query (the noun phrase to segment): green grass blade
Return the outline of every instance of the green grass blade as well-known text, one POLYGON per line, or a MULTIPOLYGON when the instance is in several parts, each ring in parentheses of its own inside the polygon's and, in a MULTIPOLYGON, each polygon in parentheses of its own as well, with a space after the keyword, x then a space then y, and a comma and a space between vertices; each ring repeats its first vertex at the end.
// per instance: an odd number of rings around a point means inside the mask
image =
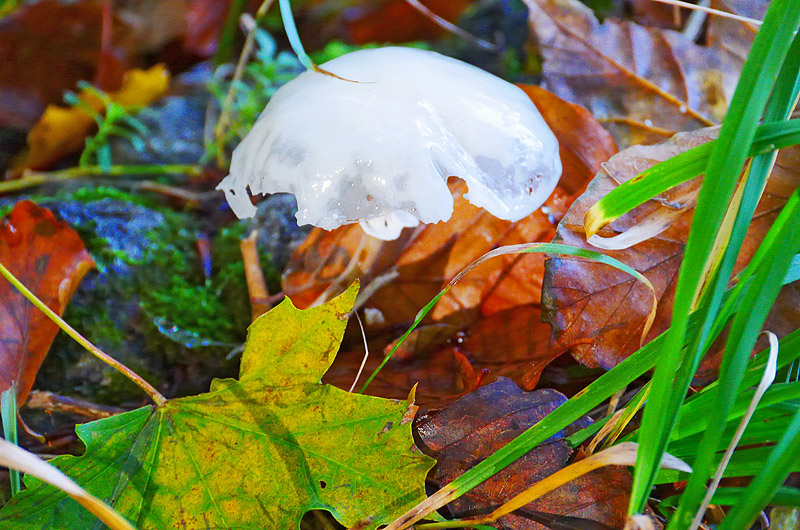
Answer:
MULTIPOLYGON (((721 488, 716 491, 712 500, 715 505, 734 506, 740 503, 742 496, 746 489, 742 487, 728 487, 726 488, 721 488)), ((778 489, 769 502, 770 505, 800 507, 800 490, 795 488, 786 487, 782 487, 778 489)))
POLYGON ((467 273, 481 263, 492 258, 513 253, 556 253, 585 258, 605 264, 627 273, 646 284, 653 295, 653 309, 649 323, 655 314, 655 306, 656 302, 655 291, 649 280, 635 269, 615 259, 598 252, 556 243, 529 243, 531 244, 511 245, 497 248, 476 259, 466 267, 447 284, 429 303, 418 312, 410 328, 403 334, 389 353, 369 377, 358 392, 363 393, 394 353, 419 324, 441 298, 467 273))
POLYGON ((758 123, 772 88, 800 23, 800 3, 795 0, 776 0, 771 2, 746 62, 718 139, 709 159, 704 184, 700 191, 694 217, 677 283, 671 326, 667 333, 664 348, 652 381, 651 398, 645 407, 640 435, 641 445, 635 469, 629 511, 630 515, 642 512, 652 487, 679 407, 683 400, 699 360, 701 349, 710 333, 727 279, 715 281, 708 292, 707 303, 701 304, 701 325, 685 355, 681 355, 688 324, 689 309, 695 305, 707 265, 741 169, 754 138, 758 123))
POLYGON ((719 530, 737 530, 749 527, 764 507, 776 494, 788 475, 792 462, 797 463, 800 458, 800 410, 798 410, 785 434, 772 450, 768 458, 750 484, 739 498, 739 502, 735 505, 719 526, 719 530))
MULTIPOLYGON (((15 445, 18 445, 17 434, 17 415, 16 392, 15 386, 13 382, 9 388, 0 394, 0 415, 2 418, 3 434, 5 440, 15 445)), ((10 488, 12 496, 17 494, 21 489, 20 471, 9 467, 10 488)))
MULTIPOLYGON (((712 499, 712 504, 726 506, 733 506, 739 503, 742 495, 747 488, 741 487, 724 487, 717 489, 712 499)), ((788 487, 780 487, 768 504, 778 506, 796 507, 800 506, 800 489, 788 487)), ((666 498, 659 503, 659 507, 663 513, 665 508, 675 507, 680 497, 679 495, 675 495, 666 498)))
POLYGON ((791 283, 800 279, 800 253, 793 258, 793 259, 788 270, 784 279, 784 284, 791 283))
POLYGON ((306 52, 303 45, 296 27, 289 0, 279 0, 279 4, 282 21, 285 31, 291 47, 301 64, 309 70, 317 70, 316 66, 306 52))
MULTIPOLYGON (((586 223, 587 237, 592 235, 608 223, 612 222, 636 207, 666 191, 701 174, 705 169, 710 155, 717 140, 700 145, 657 164, 639 174, 634 178, 613 189, 592 207, 586 215, 586 223)), ((752 156, 800 143, 800 119, 786 121, 766 122, 759 126, 748 156, 752 156)))
MULTIPOLYGON (((790 199, 753 257, 736 289, 747 286, 747 292, 732 295, 714 322, 712 336, 716 335, 727 321, 730 302, 737 301, 745 310, 738 313, 732 325, 719 375, 713 414, 700 443, 692 474, 688 481, 677 510, 670 522, 669 528, 682 528, 687 526, 699 507, 706 490, 706 482, 715 471, 715 453, 719 450, 725 423, 736 396, 734 389, 740 388, 746 365, 755 340, 781 286, 773 274, 776 268, 789 267, 793 256, 785 252, 786 244, 791 245, 786 225, 800 222, 797 207, 797 192, 790 199), (756 266, 761 270, 752 280, 748 276, 756 266)), ((727 279, 732 271, 752 218, 777 156, 777 149, 757 155, 752 161, 744 187, 742 198, 725 252, 719 266, 717 283, 727 279)), ((765 120, 787 120, 795 107, 800 86, 800 37, 795 35, 779 74, 765 111, 765 120)), ((707 351, 711 344, 710 337, 702 350, 707 351)))
MULTIPOLYGON (((683 498, 674 517, 670 522, 671 528, 687 528, 705 493, 705 483, 715 470, 714 460, 729 412, 734 405, 750 354, 766 319, 782 286, 783 278, 800 246, 800 191, 796 190, 780 213, 770 230, 771 238, 766 238, 762 245, 767 245, 764 259, 753 278, 749 281, 741 302, 741 308, 734 318, 720 369, 719 384, 714 391, 714 414, 710 416, 693 468, 693 473, 684 491, 683 498)), ((723 274, 732 267, 735 260, 735 254, 729 260, 729 266, 723 268, 723 274)), ((746 231, 747 225, 743 223, 742 232, 746 231)))

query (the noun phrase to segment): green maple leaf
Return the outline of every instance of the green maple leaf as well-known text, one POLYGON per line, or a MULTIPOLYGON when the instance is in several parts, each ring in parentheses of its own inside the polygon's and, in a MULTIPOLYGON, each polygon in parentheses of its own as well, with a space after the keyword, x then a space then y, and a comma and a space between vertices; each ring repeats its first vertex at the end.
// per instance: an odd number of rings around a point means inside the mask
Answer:
MULTIPOLYGON (((239 380, 214 380, 209 393, 171 400, 161 408, 147 407, 77 427, 78 436, 87 444, 83 457, 63 456, 50 461, 74 480, 128 518, 138 529, 274 529, 297 528, 303 514, 312 509, 328 509, 343 525, 370 528, 386 523, 424 499, 424 478, 434 461, 419 452, 412 441, 411 424, 403 421, 407 403, 355 394, 319 382, 336 355, 358 287, 354 287, 324 306, 300 312, 287 300, 252 324, 242 359, 239 380)), ((102 525, 68 496, 30 476, 25 482, 27 487, 0 510, 0 528, 75 529, 101 529, 102 525)))

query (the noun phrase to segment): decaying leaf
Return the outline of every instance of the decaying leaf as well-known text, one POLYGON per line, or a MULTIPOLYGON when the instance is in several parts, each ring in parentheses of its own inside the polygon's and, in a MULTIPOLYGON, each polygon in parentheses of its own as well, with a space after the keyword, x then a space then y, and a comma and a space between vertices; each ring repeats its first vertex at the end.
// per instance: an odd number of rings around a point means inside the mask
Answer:
MULTIPOLYGON (((502 378, 496 382, 478 389, 438 412, 422 417, 417 423, 418 432, 426 450, 436 457, 438 462, 429 479, 437 488, 445 485, 500 448, 565 402, 566 397, 554 390, 544 389, 525 393, 507 379, 502 378)), ((588 520, 584 524, 598 522, 612 528, 621 528, 624 524, 631 480, 627 470, 614 466, 592 472, 561 487, 495 522, 499 528, 545 530, 546 524, 561 515, 561 523, 588 520)), ((587 418, 582 418, 558 435, 537 447, 513 464, 448 505, 455 518, 476 515, 497 506, 568 464, 572 452, 563 437, 591 423, 587 418)))
MULTIPOLYGON (((211 528, 296 528, 304 513, 313 509, 328 510, 347 527, 372 528, 389 521, 424 499, 423 480, 433 461, 418 451, 411 438, 411 424, 402 424, 408 404, 346 392, 318 382, 336 354, 358 288, 354 286, 327 305, 299 312, 288 299, 252 324, 243 356, 239 380, 216 380, 207 394, 171 400, 161 408, 146 407, 76 428, 87 447, 83 457, 63 456, 50 461, 74 480, 130 520, 139 530, 173 528, 204 530, 211 528)), ((93 523, 68 497, 35 479, 27 479, 25 490, 0 509, 0 528, 91 528, 93 523)))
MULTIPOLYGON (((542 302, 544 319, 552 324, 558 341, 565 345, 574 345, 570 352, 586 366, 610 369, 639 348, 639 336, 651 303, 647 290, 616 270, 577 258, 556 256, 547 261, 542 302)), ((659 302, 656 319, 647 337, 649 341, 669 326, 677 277, 694 210, 694 199, 701 183, 699 177, 672 189, 655 199, 645 203, 609 225, 599 233, 604 237, 613 237, 647 221, 658 218, 669 218, 669 224, 663 232, 627 249, 606 251, 611 256, 631 266, 646 276, 654 285, 659 302)), ((629 148, 612 157, 590 184, 585 193, 576 200, 560 224, 554 241, 586 248, 593 248, 586 241, 583 221, 587 210, 610 190, 657 163, 716 137, 717 129, 704 129, 695 132, 679 134, 662 144, 629 148)), ((800 155, 800 148, 792 147, 781 151, 747 234, 734 271, 738 272, 751 257, 789 196, 800 183, 797 160, 800 155)), ((776 324, 790 315, 773 315, 776 324)), ((716 361, 706 359, 705 368, 713 368, 716 361)))
POLYGON ((576 0, 524 0, 530 10, 529 21, 544 60, 543 75, 545 87, 564 99, 583 105, 608 127, 621 147, 663 141, 676 132, 687 131, 718 123, 723 117, 737 81, 741 63, 715 49, 696 45, 674 31, 643 27, 631 22, 608 19, 601 24, 589 8, 576 0))
MULTIPOLYGON (((13 164, 12 173, 19 173, 25 169, 44 169, 65 156, 81 149, 86 138, 95 125, 94 117, 82 108, 48 105, 43 115, 28 134, 28 151, 13 164)), ((164 95, 168 87, 170 76, 164 65, 156 65, 147 70, 134 69, 126 72, 120 89, 108 94, 112 101, 127 107, 144 106, 164 95)), ((87 105, 99 113, 104 107, 103 102, 86 89, 78 96, 87 105)))
MULTIPOLYGON (((0 223, 0 262, 53 311, 61 315, 82 278, 95 265, 78 234, 65 223, 57 220, 51 212, 28 201, 21 201, 0 223)), ((5 279, 0 279, 0 393, 16 382, 18 407, 23 404, 33 384, 37 373, 59 328, 34 306, 5 279)))

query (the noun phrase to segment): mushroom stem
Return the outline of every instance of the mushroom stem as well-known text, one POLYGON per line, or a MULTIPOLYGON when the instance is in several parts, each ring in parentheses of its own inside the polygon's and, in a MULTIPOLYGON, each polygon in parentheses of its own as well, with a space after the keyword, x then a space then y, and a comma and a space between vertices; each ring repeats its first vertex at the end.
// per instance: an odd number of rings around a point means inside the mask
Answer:
POLYGON ((372 236, 364 232, 355 251, 345 269, 342 273, 338 275, 338 279, 331 283, 325 290, 311 305, 312 307, 323 304, 339 293, 356 277, 363 277, 366 272, 370 269, 379 255, 382 247, 387 242, 372 236))

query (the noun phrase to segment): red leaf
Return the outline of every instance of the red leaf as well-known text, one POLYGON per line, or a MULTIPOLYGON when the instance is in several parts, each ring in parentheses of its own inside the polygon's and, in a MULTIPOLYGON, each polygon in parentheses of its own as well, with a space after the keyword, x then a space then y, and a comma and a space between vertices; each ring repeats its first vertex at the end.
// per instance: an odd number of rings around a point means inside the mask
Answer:
MULTIPOLYGON (((53 311, 61 315, 82 278, 95 264, 77 233, 65 223, 57 220, 51 212, 27 200, 18 203, 9 215, 0 222, 0 262, 53 311)), ((20 293, 7 280, 0 280, 0 392, 7 389, 16 382, 18 407, 23 404, 32 386, 37 373, 59 328, 20 293)))

